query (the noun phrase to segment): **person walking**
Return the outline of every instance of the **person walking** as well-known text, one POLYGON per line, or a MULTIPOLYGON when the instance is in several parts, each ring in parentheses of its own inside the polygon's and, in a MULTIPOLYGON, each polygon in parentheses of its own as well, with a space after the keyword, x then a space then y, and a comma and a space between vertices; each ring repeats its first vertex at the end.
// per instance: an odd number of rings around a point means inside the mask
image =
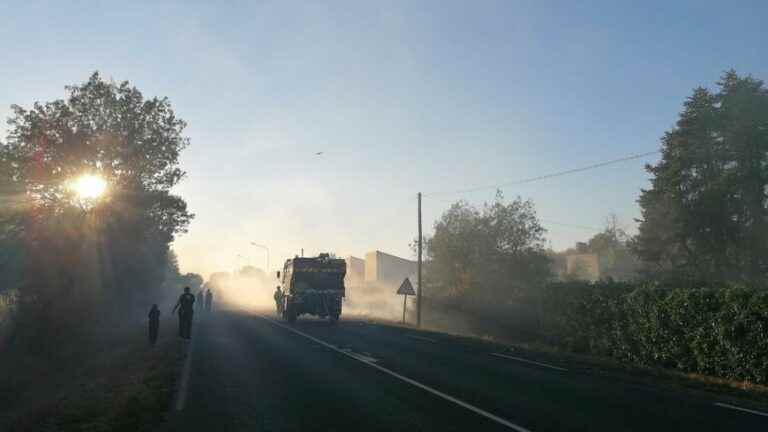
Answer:
POLYGON ((174 314, 178 308, 179 324, 179 337, 186 339, 191 339, 191 329, 194 310, 195 296, 190 293, 190 287, 184 287, 184 293, 182 293, 173 309, 174 314))
POLYGON ((283 308, 284 301, 283 300, 283 293, 280 286, 277 286, 274 294, 273 297, 275 301, 278 318, 282 316, 284 311, 283 308))
POLYGON ((159 328, 159 323, 160 311, 158 308, 157 304, 153 304, 150 310, 148 315, 149 321, 149 341, 151 346, 155 345, 157 340, 159 328))
POLYGON ((210 312, 212 308, 212 304, 213 296, 212 292, 209 288, 206 293, 205 300, 205 306, 206 310, 210 312))

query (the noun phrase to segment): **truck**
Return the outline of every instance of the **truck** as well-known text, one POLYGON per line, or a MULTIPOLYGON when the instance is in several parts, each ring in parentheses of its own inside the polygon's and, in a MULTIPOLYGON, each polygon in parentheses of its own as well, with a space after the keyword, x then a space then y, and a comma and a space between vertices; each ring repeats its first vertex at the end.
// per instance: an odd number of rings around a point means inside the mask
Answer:
POLYGON ((322 253, 315 257, 296 257, 286 260, 282 274, 277 271, 277 276, 284 288, 275 298, 278 315, 290 323, 294 323, 299 315, 306 314, 314 315, 324 318, 328 317, 331 322, 337 322, 342 312, 342 299, 345 295, 344 279, 346 272, 346 261, 336 258, 327 253, 322 253))

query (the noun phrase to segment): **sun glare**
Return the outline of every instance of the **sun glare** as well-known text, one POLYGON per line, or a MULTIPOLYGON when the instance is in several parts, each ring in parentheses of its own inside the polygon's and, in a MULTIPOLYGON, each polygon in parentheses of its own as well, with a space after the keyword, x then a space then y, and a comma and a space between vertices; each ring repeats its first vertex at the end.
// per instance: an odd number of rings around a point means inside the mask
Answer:
POLYGON ((71 186, 72 190, 77 194, 80 199, 96 199, 103 195, 107 187, 106 181, 101 176, 90 174, 85 174, 74 180, 71 186))

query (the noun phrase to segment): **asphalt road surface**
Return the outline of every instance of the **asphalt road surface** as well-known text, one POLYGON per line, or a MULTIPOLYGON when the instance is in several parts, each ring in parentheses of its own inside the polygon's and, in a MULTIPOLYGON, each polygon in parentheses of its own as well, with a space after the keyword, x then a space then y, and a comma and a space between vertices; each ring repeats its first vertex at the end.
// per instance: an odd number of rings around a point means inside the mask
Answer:
POLYGON ((583 366, 563 363, 558 357, 538 353, 493 349, 493 345, 393 326, 380 325, 345 317, 336 325, 302 317, 291 327, 267 312, 215 311, 211 315, 199 314, 189 348, 189 361, 185 363, 168 430, 181 431, 403 431, 419 430, 452 431, 690 431, 768 431, 768 410, 697 393, 670 389, 593 373, 583 366))

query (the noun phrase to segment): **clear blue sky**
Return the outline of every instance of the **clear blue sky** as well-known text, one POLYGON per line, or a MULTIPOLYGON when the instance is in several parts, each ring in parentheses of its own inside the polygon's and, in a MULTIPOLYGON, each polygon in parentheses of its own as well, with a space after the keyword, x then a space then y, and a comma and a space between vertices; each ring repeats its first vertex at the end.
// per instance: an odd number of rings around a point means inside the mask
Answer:
MULTIPOLYGON (((258 265, 264 257, 247 243, 249 239, 271 246, 273 265, 304 247, 309 254, 328 249, 347 256, 376 248, 409 257, 408 242, 416 236, 415 193, 458 189, 519 179, 656 149, 661 135, 674 124, 682 103, 696 85, 712 86, 726 68, 768 79, 768 2, 629 2, 406 1, 400 2, 228 2, 214 6, 206 2, 43 2, 21 1, 4 5, 0 20, 0 116, 7 117, 10 105, 63 97, 63 85, 83 82, 94 69, 116 80, 129 80, 148 96, 169 96, 179 116, 187 120, 192 144, 181 160, 190 177, 177 189, 197 215, 189 232, 175 243, 184 270, 206 273, 244 263, 235 257, 239 252, 258 265)), ((589 230, 560 226, 554 222, 601 227, 607 214, 614 211, 631 229, 638 210, 635 200, 648 179, 641 166, 652 157, 578 174, 505 189, 506 196, 532 197, 555 248, 564 248, 593 234, 589 230)), ((425 229, 429 232, 433 222, 458 194, 424 198, 425 229)), ((474 204, 491 198, 493 190, 465 196, 474 204)))

